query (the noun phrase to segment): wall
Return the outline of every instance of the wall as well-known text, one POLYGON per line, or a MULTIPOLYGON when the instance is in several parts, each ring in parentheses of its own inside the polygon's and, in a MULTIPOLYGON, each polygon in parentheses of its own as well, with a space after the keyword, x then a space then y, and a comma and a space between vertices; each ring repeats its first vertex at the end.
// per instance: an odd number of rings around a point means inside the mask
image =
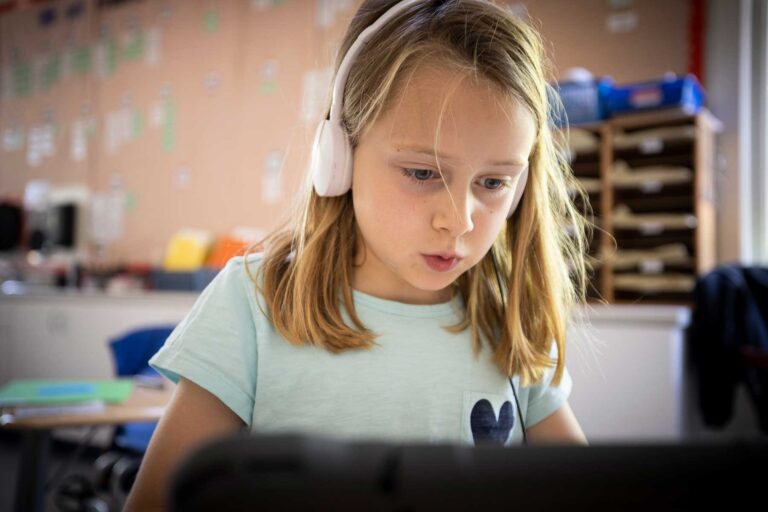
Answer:
MULTIPOLYGON (((0 89, 3 95, 0 104, 0 196, 21 198, 25 182, 43 178, 60 185, 83 183, 96 193, 117 192, 124 200, 123 234, 107 251, 108 259, 159 262, 169 236, 182 227, 204 228, 221 235, 237 226, 272 229, 303 179, 312 135, 327 93, 331 62, 340 38, 359 0, 246 0, 215 2, 208 0, 146 0, 99 8, 94 0, 86 0, 81 15, 68 17, 69 2, 59 1, 12 11, 0 17, 0 89), (40 21, 41 9, 52 9, 59 18, 46 26, 40 21)), ((609 74, 619 82, 645 79, 670 71, 684 73, 687 68, 687 33, 688 1, 531 0, 509 4, 540 27, 555 62, 552 77, 573 66, 585 66, 597 74, 609 74)))

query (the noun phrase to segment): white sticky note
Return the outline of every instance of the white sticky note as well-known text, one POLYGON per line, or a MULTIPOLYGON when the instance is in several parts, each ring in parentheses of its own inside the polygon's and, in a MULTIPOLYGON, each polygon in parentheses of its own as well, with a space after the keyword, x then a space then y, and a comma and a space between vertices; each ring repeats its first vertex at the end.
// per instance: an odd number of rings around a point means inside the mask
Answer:
POLYGON ((109 75, 109 52, 108 41, 102 40, 95 44, 95 62, 96 74, 100 79, 109 75))
POLYGON ((27 164, 31 167, 36 167, 40 164, 42 157, 40 150, 40 134, 37 126, 32 126, 29 131, 27 148, 26 159, 27 164))
POLYGON ((134 131, 133 130, 133 112, 132 107, 126 106, 121 108, 119 112, 120 140, 120 144, 123 144, 133 138, 134 131))
POLYGON ((161 101, 156 101, 151 105, 150 110, 150 114, 149 118, 151 127, 156 128, 160 127, 163 123, 165 116, 165 110, 161 101))
POLYGON ((261 77, 263 81, 272 82, 277 80, 279 67, 279 61, 275 59, 272 59, 265 61, 261 68, 261 77))
POLYGON ((112 154, 116 152, 120 144, 120 139, 121 129, 119 125, 120 121, 119 115, 119 111, 117 112, 107 112, 105 140, 105 146, 107 153, 112 154))
POLYGON ((621 33, 633 31, 638 27, 638 14, 634 11, 623 11, 625 12, 614 13, 607 16, 606 21, 606 27, 609 33, 621 33))
POLYGON ((46 157, 51 157, 55 155, 56 150, 55 146, 54 127, 53 123, 47 123, 40 128, 40 144, 41 156, 46 157))
POLYGON ((209 91, 214 91, 219 88, 220 81, 220 77, 219 73, 215 71, 210 71, 206 76, 204 80, 204 84, 205 88, 209 91))
POLYGON ((176 187, 180 189, 185 189, 189 187, 191 180, 191 172, 189 167, 185 166, 181 166, 176 170, 174 183, 176 187))
POLYGON ((94 193, 91 197, 90 204, 89 226, 90 236, 94 242, 103 244, 111 242, 118 239, 122 236, 124 228, 125 192, 117 190, 109 192, 94 193))
POLYGON ((320 28, 327 28, 333 25, 336 15, 336 6, 333 0, 316 0, 315 5, 315 25, 320 28))
POLYGON ((278 202, 282 194, 282 170, 284 155, 282 151, 272 151, 265 156, 264 165, 264 170, 262 182, 262 201, 266 203, 273 203, 278 202))
POLYGON ((7 128, 3 133, 3 147, 4 151, 9 152, 18 151, 24 147, 24 132, 22 128, 18 126, 12 126, 11 128, 7 128))
POLYGON ((80 162, 84 161, 87 156, 87 130, 86 121, 82 119, 78 119, 73 122, 71 127, 70 156, 73 161, 80 162))
POLYGON ((304 75, 303 80, 302 111, 302 117, 305 122, 314 122, 320 118, 325 107, 324 103, 328 94, 332 72, 330 68, 325 68, 307 71, 304 75))
POLYGON ((251 0, 250 3, 251 9, 258 11, 264 11, 270 8, 273 4, 272 0, 251 0))
POLYGON ((146 42, 145 63, 150 66, 155 66, 159 64, 161 56, 161 30, 157 27, 152 27, 145 33, 146 42))

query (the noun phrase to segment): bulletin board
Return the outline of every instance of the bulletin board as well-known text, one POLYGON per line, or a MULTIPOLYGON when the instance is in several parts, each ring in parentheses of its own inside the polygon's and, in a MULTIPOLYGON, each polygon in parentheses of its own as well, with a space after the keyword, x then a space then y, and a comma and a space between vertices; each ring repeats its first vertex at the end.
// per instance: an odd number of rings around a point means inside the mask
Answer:
MULTIPOLYGON (((132 1, 58 0, 32 3, 0 13, 0 197, 21 199, 27 181, 47 180, 57 187, 80 183, 96 194, 113 194, 122 198, 120 236, 107 247, 106 260, 159 263, 170 237, 181 228, 204 229, 221 236, 240 226, 267 232, 276 226, 305 177, 312 137, 326 100, 335 53, 348 23, 362 0, 136 0, 132 1)), ((628 73, 659 74, 667 70, 685 72, 685 2, 619 2, 624 12, 635 12, 635 28, 614 30, 606 26, 611 7, 603 0, 581 0, 556 9, 552 0, 509 2, 511 8, 536 20, 547 41, 550 34, 557 40, 557 66, 590 65, 601 73, 615 68, 615 78, 637 79, 628 73), (644 45, 663 46, 649 61, 627 62, 627 52, 642 56, 644 45), (578 31, 569 24, 575 17, 604 29, 578 31), (581 10, 564 17, 563 9, 574 9, 578 3, 581 10), (660 25, 663 33, 647 34, 660 25), (626 44, 616 49, 618 39, 626 44)))

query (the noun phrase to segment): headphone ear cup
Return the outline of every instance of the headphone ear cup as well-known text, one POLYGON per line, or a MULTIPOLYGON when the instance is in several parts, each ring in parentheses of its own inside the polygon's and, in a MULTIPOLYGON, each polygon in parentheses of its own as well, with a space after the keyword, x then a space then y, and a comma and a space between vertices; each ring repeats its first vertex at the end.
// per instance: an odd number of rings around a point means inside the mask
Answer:
POLYGON ((352 165, 351 150, 348 139, 341 126, 328 120, 322 120, 318 126, 313 144, 310 170, 312 177, 313 186, 317 194, 321 196, 338 196, 347 192, 351 187, 352 165))
POLYGON ((520 202, 527 183, 528 173, 528 168, 526 167, 520 175, 515 190, 515 194, 513 198, 507 218, 510 218, 513 214, 520 202))

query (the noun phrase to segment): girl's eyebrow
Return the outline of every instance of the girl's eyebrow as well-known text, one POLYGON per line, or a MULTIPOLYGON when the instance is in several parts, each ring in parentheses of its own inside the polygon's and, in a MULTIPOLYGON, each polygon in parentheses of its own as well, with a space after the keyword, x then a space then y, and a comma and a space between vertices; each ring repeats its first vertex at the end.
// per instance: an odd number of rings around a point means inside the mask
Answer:
MULTIPOLYGON (((438 152, 428 147, 409 144, 398 144, 394 146, 396 151, 406 150, 429 157, 437 157, 448 162, 457 160, 453 156, 438 152)), ((490 166, 503 167, 518 167, 522 168, 526 167, 529 163, 519 160, 499 160, 495 161, 488 161, 486 164, 490 166)))

